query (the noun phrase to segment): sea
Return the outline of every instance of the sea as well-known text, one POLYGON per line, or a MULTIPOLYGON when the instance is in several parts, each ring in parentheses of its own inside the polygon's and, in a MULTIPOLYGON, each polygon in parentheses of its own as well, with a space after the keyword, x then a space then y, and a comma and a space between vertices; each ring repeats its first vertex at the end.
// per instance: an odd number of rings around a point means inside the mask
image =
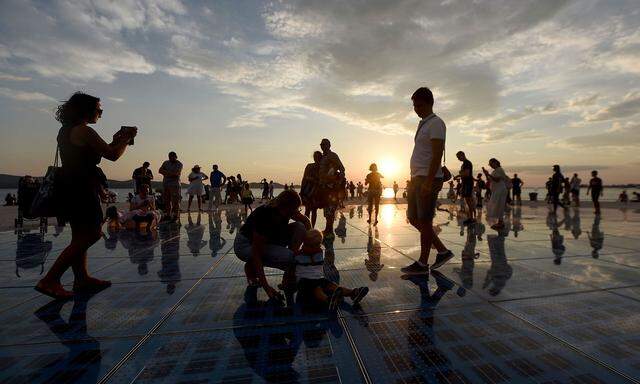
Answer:
MULTIPOLYGON (((603 196, 600 201, 617 201, 619 195, 624 188, 605 187, 603 196)), ((529 193, 534 192, 538 192, 538 199, 544 199, 546 192, 544 188, 523 188, 522 195, 523 200, 529 200, 529 193)), ((127 197, 129 192, 133 192, 133 189, 113 189, 111 190, 117 194, 117 202, 126 202, 127 197)), ((17 194, 17 189, 0 189, 0 204, 4 202, 4 198, 7 193, 17 194)), ((383 192, 383 197, 389 198, 393 197, 393 192, 392 188, 385 188, 383 192)), ((257 188, 252 188, 253 196, 259 199, 262 194, 262 190, 257 188)), ((583 200, 590 200, 586 194, 586 188, 582 188, 581 191, 583 200)), ((445 198, 449 188, 444 188, 440 193, 440 198, 445 198)), ((640 190, 626 189, 630 199, 633 198, 632 193, 633 191, 640 192, 640 190)), ((184 200, 188 199, 186 188, 182 188, 182 194, 184 200)), ((397 194, 398 197, 402 197, 404 190, 402 187, 397 194)), ((276 188, 274 191, 274 195, 279 194, 283 189, 276 188)), ((224 191, 222 195, 224 199, 224 191)))

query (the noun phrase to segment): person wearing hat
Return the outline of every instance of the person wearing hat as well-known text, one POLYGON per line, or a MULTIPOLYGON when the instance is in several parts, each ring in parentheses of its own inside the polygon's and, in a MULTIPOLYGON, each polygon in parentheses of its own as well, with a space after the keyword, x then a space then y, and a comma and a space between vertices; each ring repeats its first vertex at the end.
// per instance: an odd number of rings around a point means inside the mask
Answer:
POLYGON ((201 170, 199 165, 195 165, 192 170, 188 177, 190 184, 187 190, 187 194, 189 195, 188 203, 187 212, 190 212, 190 209, 193 198, 195 195, 197 197, 198 211, 201 212, 202 210, 202 197, 205 192, 203 181, 209 179, 201 170))
POLYGON ((150 163, 145 161, 141 167, 135 169, 132 175, 132 179, 134 180, 135 186, 135 193, 136 195, 140 193, 141 186, 144 185, 151 187, 151 181, 153 178, 153 172, 149 169, 150 163))

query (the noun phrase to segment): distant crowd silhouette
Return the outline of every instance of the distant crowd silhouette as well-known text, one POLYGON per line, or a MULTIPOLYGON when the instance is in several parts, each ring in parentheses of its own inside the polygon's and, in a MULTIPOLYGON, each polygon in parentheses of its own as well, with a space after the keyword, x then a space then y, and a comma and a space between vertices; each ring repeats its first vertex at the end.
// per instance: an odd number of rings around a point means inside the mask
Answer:
MULTIPOLYGON (((346 296, 356 305, 367 295, 368 287, 350 288, 338 285, 324 269, 326 254, 322 249, 330 250, 336 235, 346 233, 346 220, 341 212, 335 229, 336 216, 347 198, 367 196, 368 223, 377 231, 383 177, 375 163, 371 164, 364 183, 347 181, 345 167, 337 153, 332 151, 330 139, 325 138, 320 141, 320 151, 313 152, 313 162, 306 165, 298 194, 293 184, 285 185, 284 191, 274 197, 274 182, 263 178, 260 183, 262 205, 252 208, 255 200, 250 184, 240 175, 226 176, 215 163, 208 176, 195 164, 189 174, 187 213, 195 197, 199 215, 207 199, 212 216, 222 204, 243 203, 246 219, 235 237, 233 247, 235 256, 244 263, 244 271, 249 286, 261 287, 271 299, 281 300, 297 291, 299 297, 325 304, 332 312, 346 296), (264 266, 284 271, 281 284, 274 289, 265 276, 264 266), (326 222, 323 231, 314 230, 320 208, 326 222), (299 209, 304 205, 304 215, 299 209)), ((102 158, 116 162, 134 141, 138 127, 123 126, 108 144, 90 126, 100 119, 103 112, 99 98, 78 91, 56 109, 56 119, 62 124, 57 137, 61 166, 57 174, 55 192, 59 207, 58 218, 71 224, 71 241, 34 289, 57 299, 71 299, 75 293, 100 291, 110 286, 112 282, 92 277, 87 270, 87 250, 102 236, 102 226, 106 221, 109 231, 153 229, 160 223, 175 225, 180 221, 181 177, 183 166, 175 152, 170 152, 157 171, 163 176, 161 193, 157 199, 150 186, 154 176, 147 161, 133 172, 135 194, 130 197, 128 212, 121 212, 114 206, 107 209, 105 219, 101 204, 107 197, 107 179, 98 166, 102 158), (59 280, 70 267, 74 272, 73 292, 64 288, 59 280)), ((491 228, 499 232, 505 228, 504 216, 507 203, 520 204, 523 182, 516 174, 509 178, 498 159, 492 157, 475 178, 472 162, 462 150, 455 153, 462 166, 454 176, 443 163, 447 130, 444 121, 433 112, 434 98, 430 89, 422 86, 411 95, 413 108, 419 119, 410 161, 410 177, 403 195, 407 200, 407 221, 419 231, 421 248, 418 260, 400 269, 406 275, 421 275, 436 270, 453 258, 454 254, 440 239, 433 223, 438 205, 438 196, 445 182, 449 183, 448 197, 455 201, 460 196, 465 221, 461 224, 471 226, 477 222, 477 211, 486 202, 491 228), (435 260, 429 265, 431 247, 436 250, 435 260)), ((581 181, 575 173, 571 181, 562 175, 556 164, 547 186, 547 201, 553 205, 553 216, 559 206, 573 203, 579 207, 581 181)), ((587 192, 591 197, 596 211, 600 215, 599 199, 603 191, 603 182, 594 170, 587 192)), ((393 181, 393 195, 396 202, 400 186, 393 181)), ((195 239, 194 249, 199 250, 201 241, 195 239)))

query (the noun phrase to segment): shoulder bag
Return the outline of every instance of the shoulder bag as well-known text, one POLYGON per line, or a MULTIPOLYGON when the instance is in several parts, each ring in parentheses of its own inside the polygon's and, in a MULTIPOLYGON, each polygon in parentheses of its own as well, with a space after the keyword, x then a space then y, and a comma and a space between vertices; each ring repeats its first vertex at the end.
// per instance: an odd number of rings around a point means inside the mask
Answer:
POLYGON ((33 217, 54 217, 59 216, 58 201, 58 193, 57 191, 60 171, 58 147, 56 147, 55 159, 53 166, 49 166, 43 180, 39 190, 31 204, 30 212, 33 217))

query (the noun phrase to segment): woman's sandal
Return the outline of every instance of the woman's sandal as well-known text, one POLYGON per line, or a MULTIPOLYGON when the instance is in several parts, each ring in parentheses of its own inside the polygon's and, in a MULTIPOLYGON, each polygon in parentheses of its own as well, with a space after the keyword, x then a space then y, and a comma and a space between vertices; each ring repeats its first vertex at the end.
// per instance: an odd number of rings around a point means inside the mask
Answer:
POLYGON ((73 298, 74 294, 71 292, 64 289, 61 284, 54 285, 48 288, 46 288, 38 282, 38 284, 34 288, 36 291, 42 294, 53 298, 57 300, 68 300, 73 298))

